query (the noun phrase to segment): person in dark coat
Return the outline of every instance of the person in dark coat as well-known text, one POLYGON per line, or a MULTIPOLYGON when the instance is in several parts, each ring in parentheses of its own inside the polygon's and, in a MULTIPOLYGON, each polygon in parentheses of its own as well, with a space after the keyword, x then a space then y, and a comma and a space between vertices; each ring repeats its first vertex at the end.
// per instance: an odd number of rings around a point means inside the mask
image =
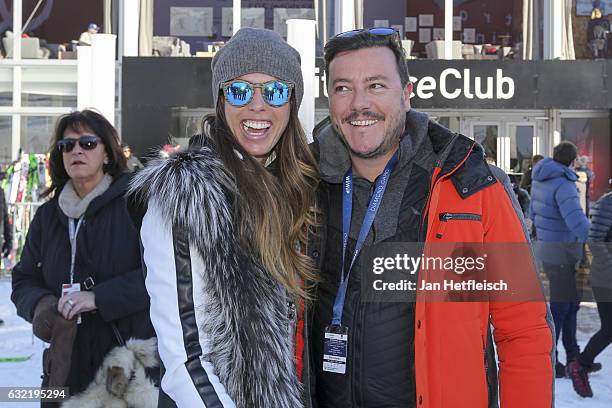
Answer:
POLYGON ((531 160, 531 164, 527 170, 524 173, 521 178, 519 187, 525 190, 530 193, 532 182, 532 173, 533 169, 538 162, 545 158, 543 156, 538 154, 533 156, 531 160))
POLYGON ((122 146, 123 152, 127 160, 127 167, 129 172, 134 172, 144 168, 143 164, 140 161, 136 156, 132 154, 131 147, 127 144, 124 143, 122 146))
MULTIPOLYGON (((612 190, 599 199, 592 210, 591 224, 588 242, 593 255, 593 259, 591 267, 591 284, 596 302, 601 324, 599 331, 592 336, 584 350, 568 370, 577 372, 572 377, 574 387, 579 394, 584 390, 592 395, 587 373, 600 370, 602 365, 593 361, 606 348, 612 343, 612 190)), ((609 182, 612 188, 612 178, 609 182)))
MULTIPOLYGON (((580 301, 576 284, 577 263, 582 258, 582 247, 588 238, 589 222, 580 204, 576 183, 578 177, 571 167, 577 156, 577 149, 573 143, 565 141, 555 146, 553 158, 545 158, 534 167, 531 194, 531 217, 535 225, 537 237, 537 253, 550 282, 551 310, 555 324, 556 338, 562 333, 568 363, 577 358, 580 351, 576 338, 576 320, 580 301)), ((563 377, 565 371, 562 363, 556 362, 556 377, 563 377)))
MULTIPOLYGON (((85 110, 63 116, 58 122, 53 139, 49 163, 52 185, 44 194, 53 197, 38 209, 30 226, 20 261, 12 271, 12 300, 19 316, 32 323, 34 334, 51 345, 43 355, 43 386, 67 386, 71 395, 84 390, 93 379, 106 354, 124 339, 153 337, 154 333, 148 314, 149 298, 145 288, 138 234, 130 220, 124 196, 129 180, 126 170, 126 161, 119 144, 117 132, 107 120, 96 112, 85 110), (80 285, 80 291, 65 293, 62 287, 80 285)), ((44 402, 42 406, 56 406, 44 402)))
POLYGON ((512 183, 512 187, 515 194, 520 205, 522 211, 525 218, 529 218, 529 211, 531 199, 529 194, 526 190, 522 188, 516 183, 512 183))

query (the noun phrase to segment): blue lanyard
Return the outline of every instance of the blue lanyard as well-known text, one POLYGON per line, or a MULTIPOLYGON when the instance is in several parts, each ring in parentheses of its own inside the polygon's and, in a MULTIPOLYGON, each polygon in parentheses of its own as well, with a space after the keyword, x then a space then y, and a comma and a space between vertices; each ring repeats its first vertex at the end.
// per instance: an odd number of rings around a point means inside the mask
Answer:
POLYGON ((372 225, 379 208, 391 173, 396 165, 398 160, 396 152, 386 165, 382 174, 375 183, 375 189, 369 203, 368 208, 361 227, 347 274, 345 275, 345 267, 346 251, 350 230, 352 210, 352 168, 349 168, 344 177, 342 210, 343 224, 342 261, 341 269, 342 271, 340 283, 333 307, 333 312, 332 325, 341 325, 343 309, 350 275, 353 265, 361 250, 372 225))

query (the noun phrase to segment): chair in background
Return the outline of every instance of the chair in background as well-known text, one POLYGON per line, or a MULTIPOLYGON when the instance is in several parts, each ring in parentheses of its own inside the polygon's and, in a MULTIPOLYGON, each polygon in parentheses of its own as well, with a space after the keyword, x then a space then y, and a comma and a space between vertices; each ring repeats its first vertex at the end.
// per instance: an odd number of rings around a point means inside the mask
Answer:
POLYGON ((411 55, 412 49, 414 45, 414 42, 415 41, 407 39, 409 40, 401 40, 402 47, 404 48, 407 57, 409 57, 411 55))
MULTIPOLYGON (((431 42, 426 45, 427 58, 432 59, 439 59, 443 58, 444 52, 444 45, 445 41, 441 40, 436 40, 431 42)), ((452 41, 452 59, 462 59, 462 41, 452 41)))
POLYGON ((177 37, 169 36, 153 36, 153 43, 152 47, 153 51, 153 55, 167 57, 191 56, 189 44, 177 37))
MULTIPOLYGON (((40 47, 40 43, 39 38, 21 38, 21 57, 24 59, 41 59, 45 58, 45 51, 40 47)), ((13 37, 3 37, 2 40, 3 46, 6 53, 6 58, 13 58, 13 37)))
POLYGON ((474 45, 470 44, 462 44, 461 51, 461 52, 463 59, 476 59, 476 53, 474 45))

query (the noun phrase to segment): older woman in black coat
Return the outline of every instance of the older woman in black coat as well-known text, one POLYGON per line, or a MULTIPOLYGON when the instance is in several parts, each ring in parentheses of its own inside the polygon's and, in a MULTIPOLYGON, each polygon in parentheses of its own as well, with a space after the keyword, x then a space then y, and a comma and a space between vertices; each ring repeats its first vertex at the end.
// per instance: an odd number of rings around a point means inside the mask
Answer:
POLYGON ((96 112, 85 110, 66 115, 59 120, 55 133, 50 154, 50 169, 52 184, 46 194, 53 197, 39 208, 30 226, 21 259, 12 272, 12 299, 20 316, 33 324, 34 335, 52 344, 43 357, 43 386, 67 386, 73 394, 83 391, 94 377, 106 354, 123 340, 131 337, 146 338, 155 336, 148 314, 149 298, 145 288, 140 254, 138 234, 130 220, 124 196, 128 181, 125 158, 120 147, 117 132, 109 122, 96 112))

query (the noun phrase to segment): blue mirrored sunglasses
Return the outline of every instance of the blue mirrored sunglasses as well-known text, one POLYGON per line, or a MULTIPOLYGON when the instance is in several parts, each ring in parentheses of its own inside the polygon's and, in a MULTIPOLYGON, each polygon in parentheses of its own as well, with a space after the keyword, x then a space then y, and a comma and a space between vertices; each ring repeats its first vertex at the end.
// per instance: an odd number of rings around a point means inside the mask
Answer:
POLYGON ((264 101, 273 107, 280 107, 289 101, 294 84, 278 80, 275 80, 264 83, 253 83, 243 80, 233 80, 221 84, 226 99, 232 106, 241 107, 245 106, 251 102, 253 98, 255 88, 260 88, 264 101))

